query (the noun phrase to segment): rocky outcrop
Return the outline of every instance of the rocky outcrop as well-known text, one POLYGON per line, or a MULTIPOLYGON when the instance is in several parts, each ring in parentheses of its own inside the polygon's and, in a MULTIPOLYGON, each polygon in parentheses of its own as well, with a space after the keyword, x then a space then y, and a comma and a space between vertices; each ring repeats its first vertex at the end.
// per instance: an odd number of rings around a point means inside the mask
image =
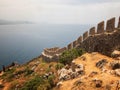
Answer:
POLYGON ((120 69, 120 61, 114 61, 110 63, 110 65, 113 70, 118 69, 120 69))
POLYGON ((96 67, 100 68, 100 69, 104 67, 107 62, 108 61, 104 59, 102 60, 101 60, 96 63, 96 67))
POLYGON ((114 59, 115 58, 120 57, 120 51, 116 50, 114 50, 111 55, 114 59))
POLYGON ((75 64, 75 63, 70 66, 72 67, 67 68, 63 68, 60 70, 58 70, 59 80, 62 81, 73 79, 79 76, 84 74, 84 65, 82 64, 75 64))
POLYGON ((120 76, 120 69, 116 69, 115 72, 116 75, 119 76, 120 76))

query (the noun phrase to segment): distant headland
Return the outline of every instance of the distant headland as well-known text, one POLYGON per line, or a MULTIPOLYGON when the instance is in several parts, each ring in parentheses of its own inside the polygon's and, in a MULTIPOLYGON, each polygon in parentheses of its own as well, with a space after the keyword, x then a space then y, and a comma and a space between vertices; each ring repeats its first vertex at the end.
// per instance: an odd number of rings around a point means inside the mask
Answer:
POLYGON ((0 25, 8 25, 21 24, 33 24, 33 22, 27 21, 16 21, 4 20, 0 19, 0 25))

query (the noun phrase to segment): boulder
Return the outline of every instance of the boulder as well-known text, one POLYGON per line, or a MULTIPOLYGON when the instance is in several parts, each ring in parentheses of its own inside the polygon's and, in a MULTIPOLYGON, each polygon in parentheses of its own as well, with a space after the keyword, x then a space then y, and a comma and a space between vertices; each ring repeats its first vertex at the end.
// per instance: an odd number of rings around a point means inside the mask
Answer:
POLYGON ((73 61, 71 67, 67 65, 66 67, 61 69, 62 70, 58 70, 59 80, 61 81, 62 80, 66 80, 73 79, 79 76, 79 75, 83 75, 84 73, 84 68, 83 64, 75 64, 73 61))
POLYGON ((34 71, 35 70, 37 66, 35 65, 30 69, 34 71))
POLYGON ((103 84, 102 80, 97 79, 99 78, 94 78, 92 81, 94 84, 96 88, 98 88, 102 87, 102 82, 103 84))
POLYGON ((84 62, 86 59, 86 57, 85 56, 81 56, 81 58, 84 62))
POLYGON ((93 77, 93 76, 98 74, 98 72, 94 71, 92 71, 89 75, 89 77, 93 77))
POLYGON ((96 67, 100 68, 101 69, 106 65, 107 61, 106 59, 103 59, 101 60, 96 63, 96 67))
POLYGON ((116 69, 115 72, 116 75, 119 76, 120 76, 120 69, 116 69))
POLYGON ((71 74, 71 79, 73 79, 77 77, 78 75, 78 73, 74 72, 71 74))
POLYGON ((77 68, 79 68, 79 70, 84 70, 84 65, 82 64, 77 64, 77 68))
POLYGON ((57 83, 57 87, 59 88, 63 83, 62 81, 61 81, 57 83))
POLYGON ((114 59, 115 58, 120 57, 120 51, 116 50, 114 50, 111 55, 114 59))
POLYGON ((62 68, 62 69, 58 71, 59 79, 60 80, 66 80, 70 79, 69 72, 70 74, 71 70, 68 70, 64 68, 62 68))
POLYGON ((114 61, 110 63, 110 65, 113 70, 118 69, 120 69, 120 61, 114 61))
POLYGON ((97 80, 96 83, 96 87, 99 88, 102 86, 102 80, 97 80))

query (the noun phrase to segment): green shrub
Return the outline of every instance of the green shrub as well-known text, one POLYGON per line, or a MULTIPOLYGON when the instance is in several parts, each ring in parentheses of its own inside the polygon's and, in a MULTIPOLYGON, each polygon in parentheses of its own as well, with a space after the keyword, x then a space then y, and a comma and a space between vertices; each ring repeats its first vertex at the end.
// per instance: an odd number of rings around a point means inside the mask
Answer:
POLYGON ((46 70, 46 73, 50 72, 51 70, 52 69, 48 67, 46 70))
POLYGON ((31 80, 25 83, 21 89, 19 90, 49 90, 53 87, 54 83, 54 75, 51 75, 47 78, 49 79, 45 79, 41 76, 42 77, 37 76, 31 80))
POLYGON ((55 69, 58 70, 62 68, 63 66, 64 68, 64 64, 60 63, 58 63, 57 65, 56 63, 55 69))
POLYGON ((2 79, 6 79, 8 82, 12 80, 14 78, 14 74, 12 73, 14 73, 16 69, 14 68, 10 69, 9 69, 6 71, 5 72, 2 76, 2 79))
POLYGON ((50 75, 48 78, 48 81, 51 86, 54 86, 54 82, 55 76, 54 75, 50 75))
POLYGON ((30 75, 35 71, 28 69, 26 69, 26 73, 25 76, 30 75))
POLYGON ((45 83, 45 82, 42 77, 40 77, 36 76, 36 77, 29 81, 24 84, 24 86, 19 90, 37 90, 37 87, 41 84, 45 83))
POLYGON ((79 56, 80 56, 86 52, 82 49, 78 49, 72 48, 74 49, 67 50, 62 53, 60 57, 59 62, 65 64, 63 65, 68 64, 70 64, 72 60, 78 57, 79 56))

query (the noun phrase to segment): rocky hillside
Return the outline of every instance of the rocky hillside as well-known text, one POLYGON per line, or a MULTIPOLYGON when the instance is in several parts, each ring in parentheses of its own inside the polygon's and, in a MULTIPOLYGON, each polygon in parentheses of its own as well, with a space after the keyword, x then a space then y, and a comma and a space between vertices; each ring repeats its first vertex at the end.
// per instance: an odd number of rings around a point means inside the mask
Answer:
MULTIPOLYGON (((65 80, 61 80, 60 84, 59 85, 59 90, 119 90, 120 88, 120 64, 119 60, 115 59, 117 58, 112 58, 102 55, 98 53, 87 53, 85 54, 80 57, 76 59, 72 62, 75 66, 76 77, 72 78, 68 78, 65 80), (79 67, 79 72, 77 76, 77 74, 78 68, 77 70, 78 66, 84 66, 81 68, 84 68, 80 70, 81 67, 79 67), (80 73, 81 70, 83 72, 84 73, 80 73)), ((73 68, 69 68, 68 70, 67 68, 64 74, 68 75, 69 77, 70 73, 69 71, 73 68)))
POLYGON ((0 78, 0 90, 119 90, 120 86, 120 61, 119 56, 120 54, 118 52, 112 53, 113 57, 109 57, 96 52, 92 52, 94 53, 86 53, 79 57, 73 60, 71 64, 63 66, 62 64, 54 62, 48 63, 44 62, 40 57, 38 58, 36 58, 29 62, 25 64, 20 66, 16 66, 12 67, 4 72, 1 73, 0 78))

